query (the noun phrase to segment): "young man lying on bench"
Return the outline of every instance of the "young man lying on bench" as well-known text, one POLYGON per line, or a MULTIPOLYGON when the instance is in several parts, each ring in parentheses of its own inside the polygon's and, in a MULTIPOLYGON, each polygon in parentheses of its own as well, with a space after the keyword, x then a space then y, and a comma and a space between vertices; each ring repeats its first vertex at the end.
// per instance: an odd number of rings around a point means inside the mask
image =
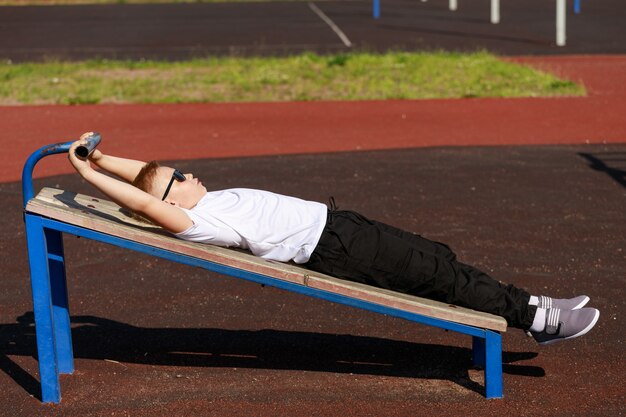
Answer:
POLYGON ((538 343, 547 344, 584 335, 596 324, 600 313, 596 308, 582 308, 590 299, 584 295, 569 299, 555 299, 544 296, 533 296, 522 289, 500 283, 474 267, 459 262, 448 246, 367 218, 353 211, 329 209, 323 204, 254 189, 233 189, 208 192, 200 180, 170 167, 160 166, 154 161, 148 163, 106 155, 96 149, 87 159, 79 158, 74 151, 85 142, 86 133, 69 149, 69 160, 82 177, 118 204, 142 216, 182 239, 227 247, 243 248, 262 258, 283 262, 292 261, 312 270, 340 278, 486 312, 503 317, 509 326, 529 331, 538 343), (127 181, 120 181, 94 170, 91 163, 127 181))

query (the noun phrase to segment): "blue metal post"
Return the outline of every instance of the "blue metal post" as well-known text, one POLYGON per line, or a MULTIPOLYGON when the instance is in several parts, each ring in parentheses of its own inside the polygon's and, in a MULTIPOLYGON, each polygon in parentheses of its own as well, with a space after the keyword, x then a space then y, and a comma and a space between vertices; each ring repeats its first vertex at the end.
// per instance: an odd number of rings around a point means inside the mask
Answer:
POLYGON ((378 19, 380 16, 380 0, 373 0, 373 17, 374 19, 378 19))
POLYGON ((485 330, 485 342, 486 348, 485 359, 485 382, 486 398, 502 398, 503 394, 502 389, 502 341, 500 333, 489 330, 485 330))
POLYGON ((473 364, 480 367, 485 368, 485 337, 472 336, 472 356, 473 364))
POLYGON ((55 342, 58 372, 68 374, 74 372, 74 366, 68 300, 63 247, 62 233, 58 231, 50 229, 44 229, 46 240, 52 302, 53 316, 53 331, 55 342))
POLYGON ((27 244, 28 248, 34 313, 40 376, 42 401, 47 402, 59 403, 61 398, 58 368, 54 335, 54 321, 48 264, 48 255, 44 231, 40 216, 25 215, 27 244))
POLYGON ((580 14, 581 11, 581 7, 580 0, 574 0, 574 13, 576 14, 580 14))

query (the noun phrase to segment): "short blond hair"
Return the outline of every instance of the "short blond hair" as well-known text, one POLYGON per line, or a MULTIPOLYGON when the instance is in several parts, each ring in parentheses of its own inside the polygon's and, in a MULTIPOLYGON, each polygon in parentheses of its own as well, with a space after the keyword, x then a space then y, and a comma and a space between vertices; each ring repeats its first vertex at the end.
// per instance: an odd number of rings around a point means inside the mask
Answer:
POLYGON ((157 171, 160 166, 157 161, 150 161, 143 166, 138 174, 133 181, 132 185, 148 193, 152 194, 152 191, 154 191, 155 179, 157 171))
MULTIPOLYGON (((147 193, 152 194, 152 191, 154 191, 155 181, 157 171, 160 166, 157 161, 150 161, 143 166, 133 181, 132 185, 147 193)), ((131 211, 130 214, 135 219, 143 222, 152 224, 152 222, 144 217, 138 213, 131 211)))

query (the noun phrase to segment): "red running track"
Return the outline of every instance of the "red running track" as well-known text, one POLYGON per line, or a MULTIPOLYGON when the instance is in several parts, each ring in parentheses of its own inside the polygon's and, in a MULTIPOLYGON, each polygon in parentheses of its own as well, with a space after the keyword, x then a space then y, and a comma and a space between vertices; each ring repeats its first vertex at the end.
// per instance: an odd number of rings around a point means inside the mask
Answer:
MULTIPOLYGON (((587 97, 571 98, 477 99, 393 101, 214 104, 148 105, 31 106, 14 106, 0 107, 1 130, 0 135, 0 182, 19 181, 24 161, 32 151, 45 144, 75 139, 84 131, 94 130, 103 133, 105 152, 143 159, 188 159, 369 150, 443 146, 614 143, 626 142, 626 56, 568 56, 562 57, 532 57, 511 59, 554 72, 570 79, 583 82, 590 93, 587 97)), ((38 177, 71 172, 71 168, 63 157, 44 159, 34 176, 38 177)))

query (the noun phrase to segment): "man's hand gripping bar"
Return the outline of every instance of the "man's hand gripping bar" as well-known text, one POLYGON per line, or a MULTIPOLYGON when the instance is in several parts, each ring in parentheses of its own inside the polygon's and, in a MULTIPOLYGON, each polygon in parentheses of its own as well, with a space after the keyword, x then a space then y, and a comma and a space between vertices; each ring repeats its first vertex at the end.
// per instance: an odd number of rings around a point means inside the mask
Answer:
POLYGON ((81 157, 79 158, 85 159, 92 153, 101 141, 101 135, 96 132, 91 132, 84 135, 83 139, 87 141, 87 143, 81 145, 76 148, 75 152, 76 156, 81 157))

